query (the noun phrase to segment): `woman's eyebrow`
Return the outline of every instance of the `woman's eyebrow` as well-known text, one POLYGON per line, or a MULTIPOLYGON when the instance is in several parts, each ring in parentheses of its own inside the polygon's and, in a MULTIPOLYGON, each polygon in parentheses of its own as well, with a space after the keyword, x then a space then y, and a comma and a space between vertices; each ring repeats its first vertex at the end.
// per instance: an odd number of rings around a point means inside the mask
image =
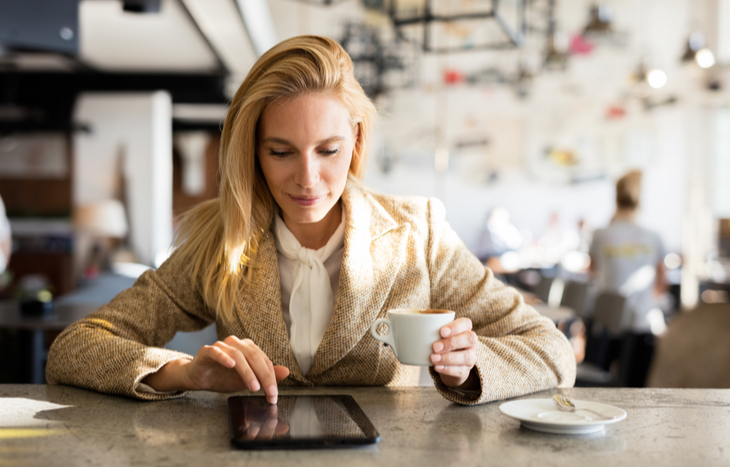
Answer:
MULTIPOLYGON (((284 144, 286 145, 295 146, 291 142, 285 139, 281 138, 273 137, 262 139, 261 144, 270 143, 284 144)), ((343 141, 346 139, 342 136, 332 136, 327 138, 316 143, 316 145, 327 144, 327 143, 343 141)))

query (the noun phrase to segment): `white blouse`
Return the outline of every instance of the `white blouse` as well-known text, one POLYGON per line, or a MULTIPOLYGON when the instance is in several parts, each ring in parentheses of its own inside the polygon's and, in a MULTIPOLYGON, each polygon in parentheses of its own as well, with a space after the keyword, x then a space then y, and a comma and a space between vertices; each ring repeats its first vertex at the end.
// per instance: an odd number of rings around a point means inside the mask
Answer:
POLYGON ((314 355, 324 335, 333 313, 339 284, 339 275, 344 251, 345 213, 343 209, 342 221, 325 246, 317 250, 308 249, 301 245, 278 214, 275 215, 275 232, 279 263, 283 317, 286 323, 292 350, 303 374, 307 374, 311 368, 314 355))

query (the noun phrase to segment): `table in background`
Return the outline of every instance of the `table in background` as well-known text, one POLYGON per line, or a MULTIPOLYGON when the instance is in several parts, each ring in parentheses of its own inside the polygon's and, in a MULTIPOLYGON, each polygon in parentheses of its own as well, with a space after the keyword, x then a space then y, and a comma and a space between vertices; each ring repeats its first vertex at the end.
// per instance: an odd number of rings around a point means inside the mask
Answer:
POLYGON ((544 303, 538 303, 529 304, 542 315, 547 317, 557 324, 563 321, 567 321, 572 320, 578 317, 577 313, 571 308, 563 306, 552 307, 544 303))
POLYGON ((21 346, 21 354, 13 357, 23 360, 23 367, 26 374, 24 379, 29 382, 37 384, 45 382, 44 372, 47 355, 46 344, 46 333, 52 332, 57 334, 72 323, 98 308, 98 305, 87 304, 57 305, 53 314, 40 317, 26 317, 21 314, 19 303, 14 300, 2 300, 0 304, 0 329, 19 331, 21 346))
MULTIPOLYGON (((62 386, 30 385, 0 385, 0 464, 19 466, 125 465, 156 466, 189 465, 231 465, 262 466, 308 465, 327 466, 415 465, 430 466, 515 465, 615 467, 621 465, 701 466, 730 465, 730 390, 579 388, 558 390, 574 399, 599 401, 621 407, 628 412, 628 417, 596 434, 571 436, 540 433, 521 428, 519 422, 500 414, 498 402, 472 407, 457 406, 445 400, 432 388, 328 388, 282 389, 283 394, 351 394, 382 435, 381 443, 371 447, 280 451, 239 451, 230 446, 226 405, 228 395, 205 392, 194 393, 182 398, 160 402, 144 402, 62 386)), ((554 391, 544 391, 525 398, 548 398, 554 391)))

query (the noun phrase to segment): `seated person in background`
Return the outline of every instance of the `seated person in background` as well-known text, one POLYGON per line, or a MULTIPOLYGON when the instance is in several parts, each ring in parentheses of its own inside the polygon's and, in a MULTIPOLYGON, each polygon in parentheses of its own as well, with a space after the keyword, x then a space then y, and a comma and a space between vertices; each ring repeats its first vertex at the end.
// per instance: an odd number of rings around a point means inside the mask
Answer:
POLYGON ((616 199, 617 209, 608 227, 595 231, 590 248, 591 271, 595 278, 599 291, 608 291, 618 293, 626 298, 626 312, 625 329, 633 334, 636 341, 634 368, 633 385, 642 386, 650 361, 653 344, 651 329, 651 319, 663 319, 661 312, 657 309, 656 296, 664 286, 664 272, 663 259, 665 255, 661 239, 657 234, 638 225, 635 220, 639 207, 642 175, 640 171, 632 171, 620 178, 616 184, 616 199))
POLYGON ((522 247, 523 243, 522 235, 519 231, 510 221, 510 216, 508 210, 502 207, 496 207, 490 213, 483 231, 482 231, 476 253, 481 262, 492 270, 500 280, 505 281, 506 277, 505 274, 514 273, 517 269, 515 264, 503 264, 501 256, 508 252, 516 252, 522 247))
POLYGON ((498 257, 509 251, 517 251, 522 247, 523 243, 522 235, 518 229, 511 223, 509 211, 505 208, 501 207, 496 207, 490 212, 480 238, 477 254, 480 260, 484 262, 493 257, 498 257))
POLYGON ((575 361, 568 341, 549 320, 525 304, 515 290, 504 286, 473 256, 445 222, 443 205, 435 199, 387 196, 369 190, 361 184, 375 109, 354 77, 352 60, 337 42, 323 37, 304 36, 287 39, 264 54, 252 68, 233 99, 223 128, 220 153, 221 197, 202 203, 187 214, 176 236, 176 250, 158 270, 145 272, 132 287, 118 295, 112 302, 64 330, 49 350, 47 381, 151 400, 180 396, 189 390, 234 391, 263 389, 270 403, 277 402, 278 386, 355 386, 414 385, 420 368, 399 364, 392 351, 368 333, 372 323, 392 308, 438 308, 455 310, 457 319, 440 330, 442 339, 434 343, 430 373, 440 394, 461 404, 476 404, 554 387, 570 387, 575 379, 575 361), (162 348, 179 331, 196 331, 216 322, 219 341, 200 349, 194 357, 162 348))

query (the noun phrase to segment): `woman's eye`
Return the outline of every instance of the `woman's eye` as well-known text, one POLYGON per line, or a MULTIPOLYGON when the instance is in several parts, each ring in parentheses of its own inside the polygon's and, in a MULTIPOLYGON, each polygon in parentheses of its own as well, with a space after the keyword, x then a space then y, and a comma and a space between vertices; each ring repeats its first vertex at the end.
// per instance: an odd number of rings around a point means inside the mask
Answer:
POLYGON ((324 149, 320 151, 322 154, 329 155, 334 155, 338 153, 339 153, 340 149, 339 148, 336 148, 332 149, 324 149))
POLYGON ((287 151, 278 151, 271 149, 270 148, 269 153, 270 155, 274 157, 278 157, 280 158, 285 157, 290 153, 287 151))

